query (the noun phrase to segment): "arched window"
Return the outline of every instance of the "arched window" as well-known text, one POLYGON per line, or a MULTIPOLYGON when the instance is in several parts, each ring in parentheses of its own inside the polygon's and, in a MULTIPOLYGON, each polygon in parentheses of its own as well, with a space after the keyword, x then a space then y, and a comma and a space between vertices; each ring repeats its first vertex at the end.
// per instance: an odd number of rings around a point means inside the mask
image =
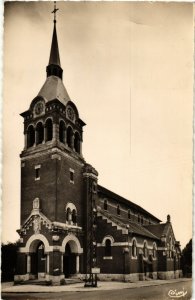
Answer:
POLYGON ((117 205, 117 214, 120 215, 120 207, 121 206, 117 205))
POLYGON ((107 210, 107 199, 105 199, 104 202, 104 210, 107 210))
POLYGON ((46 123, 45 124, 46 131, 44 132, 46 132, 45 141, 48 142, 46 141, 51 141, 53 137, 53 124, 51 119, 47 119, 46 123))
POLYGON ((69 223, 70 222, 72 221, 72 215, 70 207, 68 207, 66 211, 66 219, 69 223))
POLYGON ((140 215, 138 213, 138 221, 140 224, 140 215))
POLYGON ((143 224, 144 223, 143 218, 143 216, 141 216, 141 224, 143 224))
POLYGON ((77 211, 76 207, 73 203, 69 202, 68 202, 65 209, 66 213, 66 223, 71 224, 72 224, 76 225, 77 223, 77 211))
POLYGON ((156 258, 156 243, 153 243, 153 258, 156 258))
POLYGON ((169 258, 172 258, 172 247, 173 249, 172 241, 172 237, 170 237, 169 240, 169 258))
POLYGON ((135 257, 137 256, 137 248, 136 241, 134 238, 132 245, 132 256, 135 257))
POLYGON ((128 219, 131 219, 131 211, 132 210, 128 209, 128 219))
POLYGON ((62 121, 60 121, 59 128, 59 138, 60 142, 65 143, 65 123, 62 121))
POLYGON ((73 224, 76 224, 77 222, 77 216, 76 211, 77 210, 73 209, 72 214, 72 218, 73 224))
POLYGON ((33 146, 35 142, 35 131, 33 126, 31 124, 28 128, 27 133, 27 146, 28 148, 33 146))
POLYGON ((111 251, 112 253, 111 248, 111 240, 110 239, 106 239, 105 242, 105 256, 111 256, 111 251))
POLYGON ((44 139, 44 128, 42 123, 40 122, 39 122, 36 127, 37 136, 36 137, 36 143, 37 145, 42 143, 44 139))
POLYGON ((74 148, 77 153, 80 153, 80 137, 78 133, 78 132, 75 133, 74 142, 74 148))
POLYGON ((148 254, 147 251, 148 253, 147 248, 147 243, 145 242, 144 241, 143 254, 146 259, 148 254))
POLYGON ((67 143, 68 147, 72 148, 72 142, 73 132, 71 127, 68 127, 67 132, 67 143))

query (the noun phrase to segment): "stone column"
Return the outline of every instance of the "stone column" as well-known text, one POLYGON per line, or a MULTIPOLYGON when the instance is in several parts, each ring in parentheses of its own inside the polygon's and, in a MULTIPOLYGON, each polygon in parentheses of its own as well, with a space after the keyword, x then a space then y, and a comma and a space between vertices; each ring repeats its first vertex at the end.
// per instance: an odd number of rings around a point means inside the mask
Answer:
POLYGON ((47 257, 46 262, 47 263, 46 268, 46 273, 49 274, 49 253, 47 253, 47 257))
POLYGON ((73 212, 69 211, 68 216, 68 221, 70 225, 72 222, 72 213, 73 212))
POLYGON ((65 127, 63 132, 64 136, 64 143, 67 147, 67 129, 65 127))
POLYGON ((44 127, 44 142, 47 142, 47 137, 48 139, 47 133, 47 129, 45 125, 44 127))
POLYGON ((61 268, 61 252, 59 248, 59 246, 54 246, 55 248, 53 250, 52 256, 52 261, 53 265, 51 265, 52 277, 52 284, 55 285, 60 285, 61 268))
POLYGON ((79 256, 77 253, 76 258, 76 271, 77 275, 79 272, 79 259, 80 261, 79 256))
POLYGON ((71 147, 74 151, 75 150, 74 147, 74 133, 72 133, 71 138, 71 147))
POLYGON ((61 253, 61 273, 62 275, 64 271, 63 268, 63 259, 64 261, 63 253, 61 253))
POLYGON ((27 255, 27 273, 29 274, 31 271, 31 257, 29 252, 27 255))
POLYGON ((39 131, 35 130, 35 145, 39 144, 38 143, 38 132, 39 131))
POLYGON ((53 140, 56 141, 57 139, 57 132, 59 135, 59 128, 57 128, 57 124, 55 123, 53 123, 53 140))

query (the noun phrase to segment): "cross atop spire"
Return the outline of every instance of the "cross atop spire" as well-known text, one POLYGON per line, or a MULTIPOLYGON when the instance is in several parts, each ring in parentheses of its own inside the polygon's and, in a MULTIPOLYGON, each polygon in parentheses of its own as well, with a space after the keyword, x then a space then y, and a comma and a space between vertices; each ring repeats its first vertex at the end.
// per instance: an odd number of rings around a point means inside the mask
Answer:
POLYGON ((54 1, 54 9, 52 12, 54 15, 54 22, 53 35, 52 40, 50 53, 49 64, 47 67, 47 77, 54 75, 62 79, 62 73, 63 71, 60 65, 60 58, 58 44, 56 26, 56 12, 60 9, 56 8, 56 1, 54 1))
POLYGON ((60 9, 56 8, 56 1, 54 1, 54 10, 51 12, 54 14, 54 18, 53 22, 56 23, 56 12, 60 9))

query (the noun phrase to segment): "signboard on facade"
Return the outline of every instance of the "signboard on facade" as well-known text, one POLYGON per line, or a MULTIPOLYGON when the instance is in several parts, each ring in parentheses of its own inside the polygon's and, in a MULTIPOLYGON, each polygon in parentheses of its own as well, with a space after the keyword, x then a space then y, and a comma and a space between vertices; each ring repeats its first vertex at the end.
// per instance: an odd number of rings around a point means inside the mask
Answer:
POLYGON ((91 271, 93 274, 99 274, 100 272, 100 268, 92 268, 91 271))

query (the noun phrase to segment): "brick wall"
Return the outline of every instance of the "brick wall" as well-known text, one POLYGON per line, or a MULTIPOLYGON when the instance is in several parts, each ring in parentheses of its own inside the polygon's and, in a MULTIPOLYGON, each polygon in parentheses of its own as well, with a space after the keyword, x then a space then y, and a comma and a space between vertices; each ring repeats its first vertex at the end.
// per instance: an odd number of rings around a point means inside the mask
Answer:
POLYGON ((104 247, 98 247, 97 252, 98 256, 97 260, 97 264, 100 269, 101 273, 106 274, 123 274, 125 270, 124 269, 124 257, 123 248, 125 247, 115 246, 113 247, 112 248, 112 259, 104 259, 105 255, 105 251, 104 247))
POLYGON ((121 202, 116 200, 116 199, 102 197, 102 195, 99 195, 98 204, 104 211, 104 201, 106 198, 107 202, 107 211, 112 214, 114 215, 118 215, 117 212, 117 206, 119 203, 120 207, 120 217, 128 220, 128 219, 132 221, 134 222, 138 222, 142 224, 149 224, 149 222, 157 223, 156 220, 140 211, 138 209, 132 208, 131 207, 129 203, 129 205, 121 202), (128 217, 128 211, 130 208, 130 219, 128 217))
POLYGON ((31 159, 25 161, 24 167, 21 167, 21 225, 24 222, 31 212, 33 205, 33 200, 38 197, 40 200, 40 204, 41 210, 52 222, 55 218, 55 210, 56 190, 55 185, 56 187, 56 161, 51 159, 49 154, 44 155, 37 158, 35 157, 31 159), (40 164, 40 180, 35 180, 35 166, 40 164))
POLYGON ((66 222, 66 217, 65 208, 68 202, 72 203, 76 206, 77 212, 77 220, 78 226, 83 226, 83 208, 84 210, 83 203, 83 183, 82 166, 75 162, 73 159, 65 158, 62 155, 60 160, 57 159, 56 184, 56 192, 57 196, 56 205, 56 221, 62 222, 66 222), (70 183, 70 169, 74 170, 74 183, 70 183))

